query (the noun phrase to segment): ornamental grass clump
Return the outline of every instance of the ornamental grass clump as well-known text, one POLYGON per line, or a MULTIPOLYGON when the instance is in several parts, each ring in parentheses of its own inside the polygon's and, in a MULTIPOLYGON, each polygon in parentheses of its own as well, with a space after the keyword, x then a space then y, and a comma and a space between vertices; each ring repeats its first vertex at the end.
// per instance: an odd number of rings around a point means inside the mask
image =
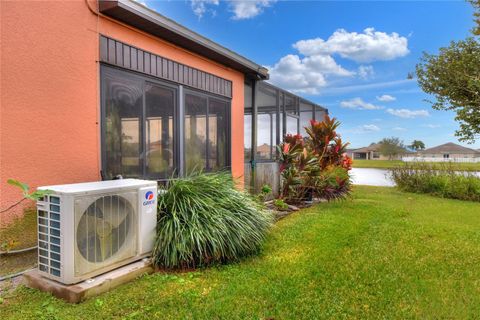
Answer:
POLYGON ((413 163, 397 167, 390 170, 390 175, 400 190, 408 192, 432 194, 432 195, 447 198, 472 201, 480 201, 480 178, 471 172, 455 171, 452 164, 447 164, 439 166, 433 166, 428 164, 418 163, 413 163))
POLYGON ((223 263, 235 261, 259 251, 273 220, 272 215, 261 207, 250 195, 235 188, 235 183, 230 174, 226 173, 197 173, 181 179, 171 181, 166 189, 159 195, 158 211, 157 236, 153 252, 153 260, 156 267, 169 268, 192 268, 201 267, 217 263, 223 263))

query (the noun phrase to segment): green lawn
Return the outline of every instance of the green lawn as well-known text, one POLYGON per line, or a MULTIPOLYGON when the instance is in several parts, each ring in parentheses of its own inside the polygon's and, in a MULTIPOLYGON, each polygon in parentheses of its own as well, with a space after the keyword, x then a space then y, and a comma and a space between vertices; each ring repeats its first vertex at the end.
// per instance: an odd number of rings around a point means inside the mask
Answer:
POLYGON ((141 319, 259 319, 384 318, 457 319, 478 318, 480 311, 480 204, 436 198, 424 195, 402 193, 393 188, 355 187, 353 199, 343 202, 324 204, 298 212, 280 221, 272 232, 261 255, 236 264, 181 274, 156 274, 142 277, 111 292, 77 305, 69 305, 44 293, 22 287, 4 298, 0 309, 1 319, 108 319, 112 318, 141 319))
MULTIPOLYGON (((358 168, 376 168, 387 169, 406 164, 400 160, 353 160, 353 167, 358 168)), ((475 171, 480 171, 480 163, 451 163, 452 167, 456 170, 475 171)), ((448 165, 447 163, 436 163, 426 162, 426 164, 432 165, 437 167, 440 169, 448 165)))

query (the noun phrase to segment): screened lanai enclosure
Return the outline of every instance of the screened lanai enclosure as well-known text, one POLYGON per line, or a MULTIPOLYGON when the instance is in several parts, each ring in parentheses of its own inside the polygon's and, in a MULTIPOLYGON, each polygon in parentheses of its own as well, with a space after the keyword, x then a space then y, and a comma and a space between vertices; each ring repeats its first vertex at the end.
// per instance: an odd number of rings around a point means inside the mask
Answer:
POLYGON ((167 182, 170 178, 201 170, 205 171, 228 170, 230 166, 230 99, 202 91, 191 89, 164 81, 103 65, 101 71, 102 97, 102 120, 103 168, 102 173, 105 179, 111 179, 121 174, 124 178, 143 178, 167 182))
POLYGON ((274 194, 278 193, 280 186, 280 178, 276 147, 281 142, 286 134, 306 134, 304 127, 309 125, 310 120, 322 121, 328 112, 328 110, 312 102, 263 81, 245 82, 244 148, 245 172, 244 176, 245 186, 256 193, 266 184, 271 186, 274 194))

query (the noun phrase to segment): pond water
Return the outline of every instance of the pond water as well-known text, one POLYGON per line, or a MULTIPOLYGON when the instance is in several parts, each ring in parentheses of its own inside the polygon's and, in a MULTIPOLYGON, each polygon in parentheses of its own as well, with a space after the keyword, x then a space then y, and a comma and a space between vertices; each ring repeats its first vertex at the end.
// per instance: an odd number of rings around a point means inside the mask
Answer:
POLYGON ((362 185, 379 186, 383 186, 392 187, 396 184, 388 177, 388 170, 383 169, 367 168, 353 168, 350 172, 353 184, 362 185))
MULTIPOLYGON (((368 168, 353 168, 350 172, 353 184, 359 185, 382 186, 392 187, 396 184, 390 179, 388 174, 388 170, 384 169, 368 168)), ((480 172, 474 172, 474 174, 480 177, 480 172)))

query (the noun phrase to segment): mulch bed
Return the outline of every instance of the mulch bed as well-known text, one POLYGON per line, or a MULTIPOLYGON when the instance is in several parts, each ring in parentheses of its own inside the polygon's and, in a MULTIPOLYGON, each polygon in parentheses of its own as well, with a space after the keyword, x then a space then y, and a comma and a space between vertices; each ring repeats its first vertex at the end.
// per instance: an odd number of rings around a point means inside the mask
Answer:
POLYGON ((310 207, 316 204, 321 203, 327 202, 327 199, 315 198, 310 202, 303 202, 297 205, 288 204, 288 208, 284 209, 280 209, 274 205, 274 200, 270 200, 265 202, 265 207, 266 205, 267 209, 273 212, 275 217, 275 221, 278 221, 295 212, 300 210, 301 209, 310 207))

